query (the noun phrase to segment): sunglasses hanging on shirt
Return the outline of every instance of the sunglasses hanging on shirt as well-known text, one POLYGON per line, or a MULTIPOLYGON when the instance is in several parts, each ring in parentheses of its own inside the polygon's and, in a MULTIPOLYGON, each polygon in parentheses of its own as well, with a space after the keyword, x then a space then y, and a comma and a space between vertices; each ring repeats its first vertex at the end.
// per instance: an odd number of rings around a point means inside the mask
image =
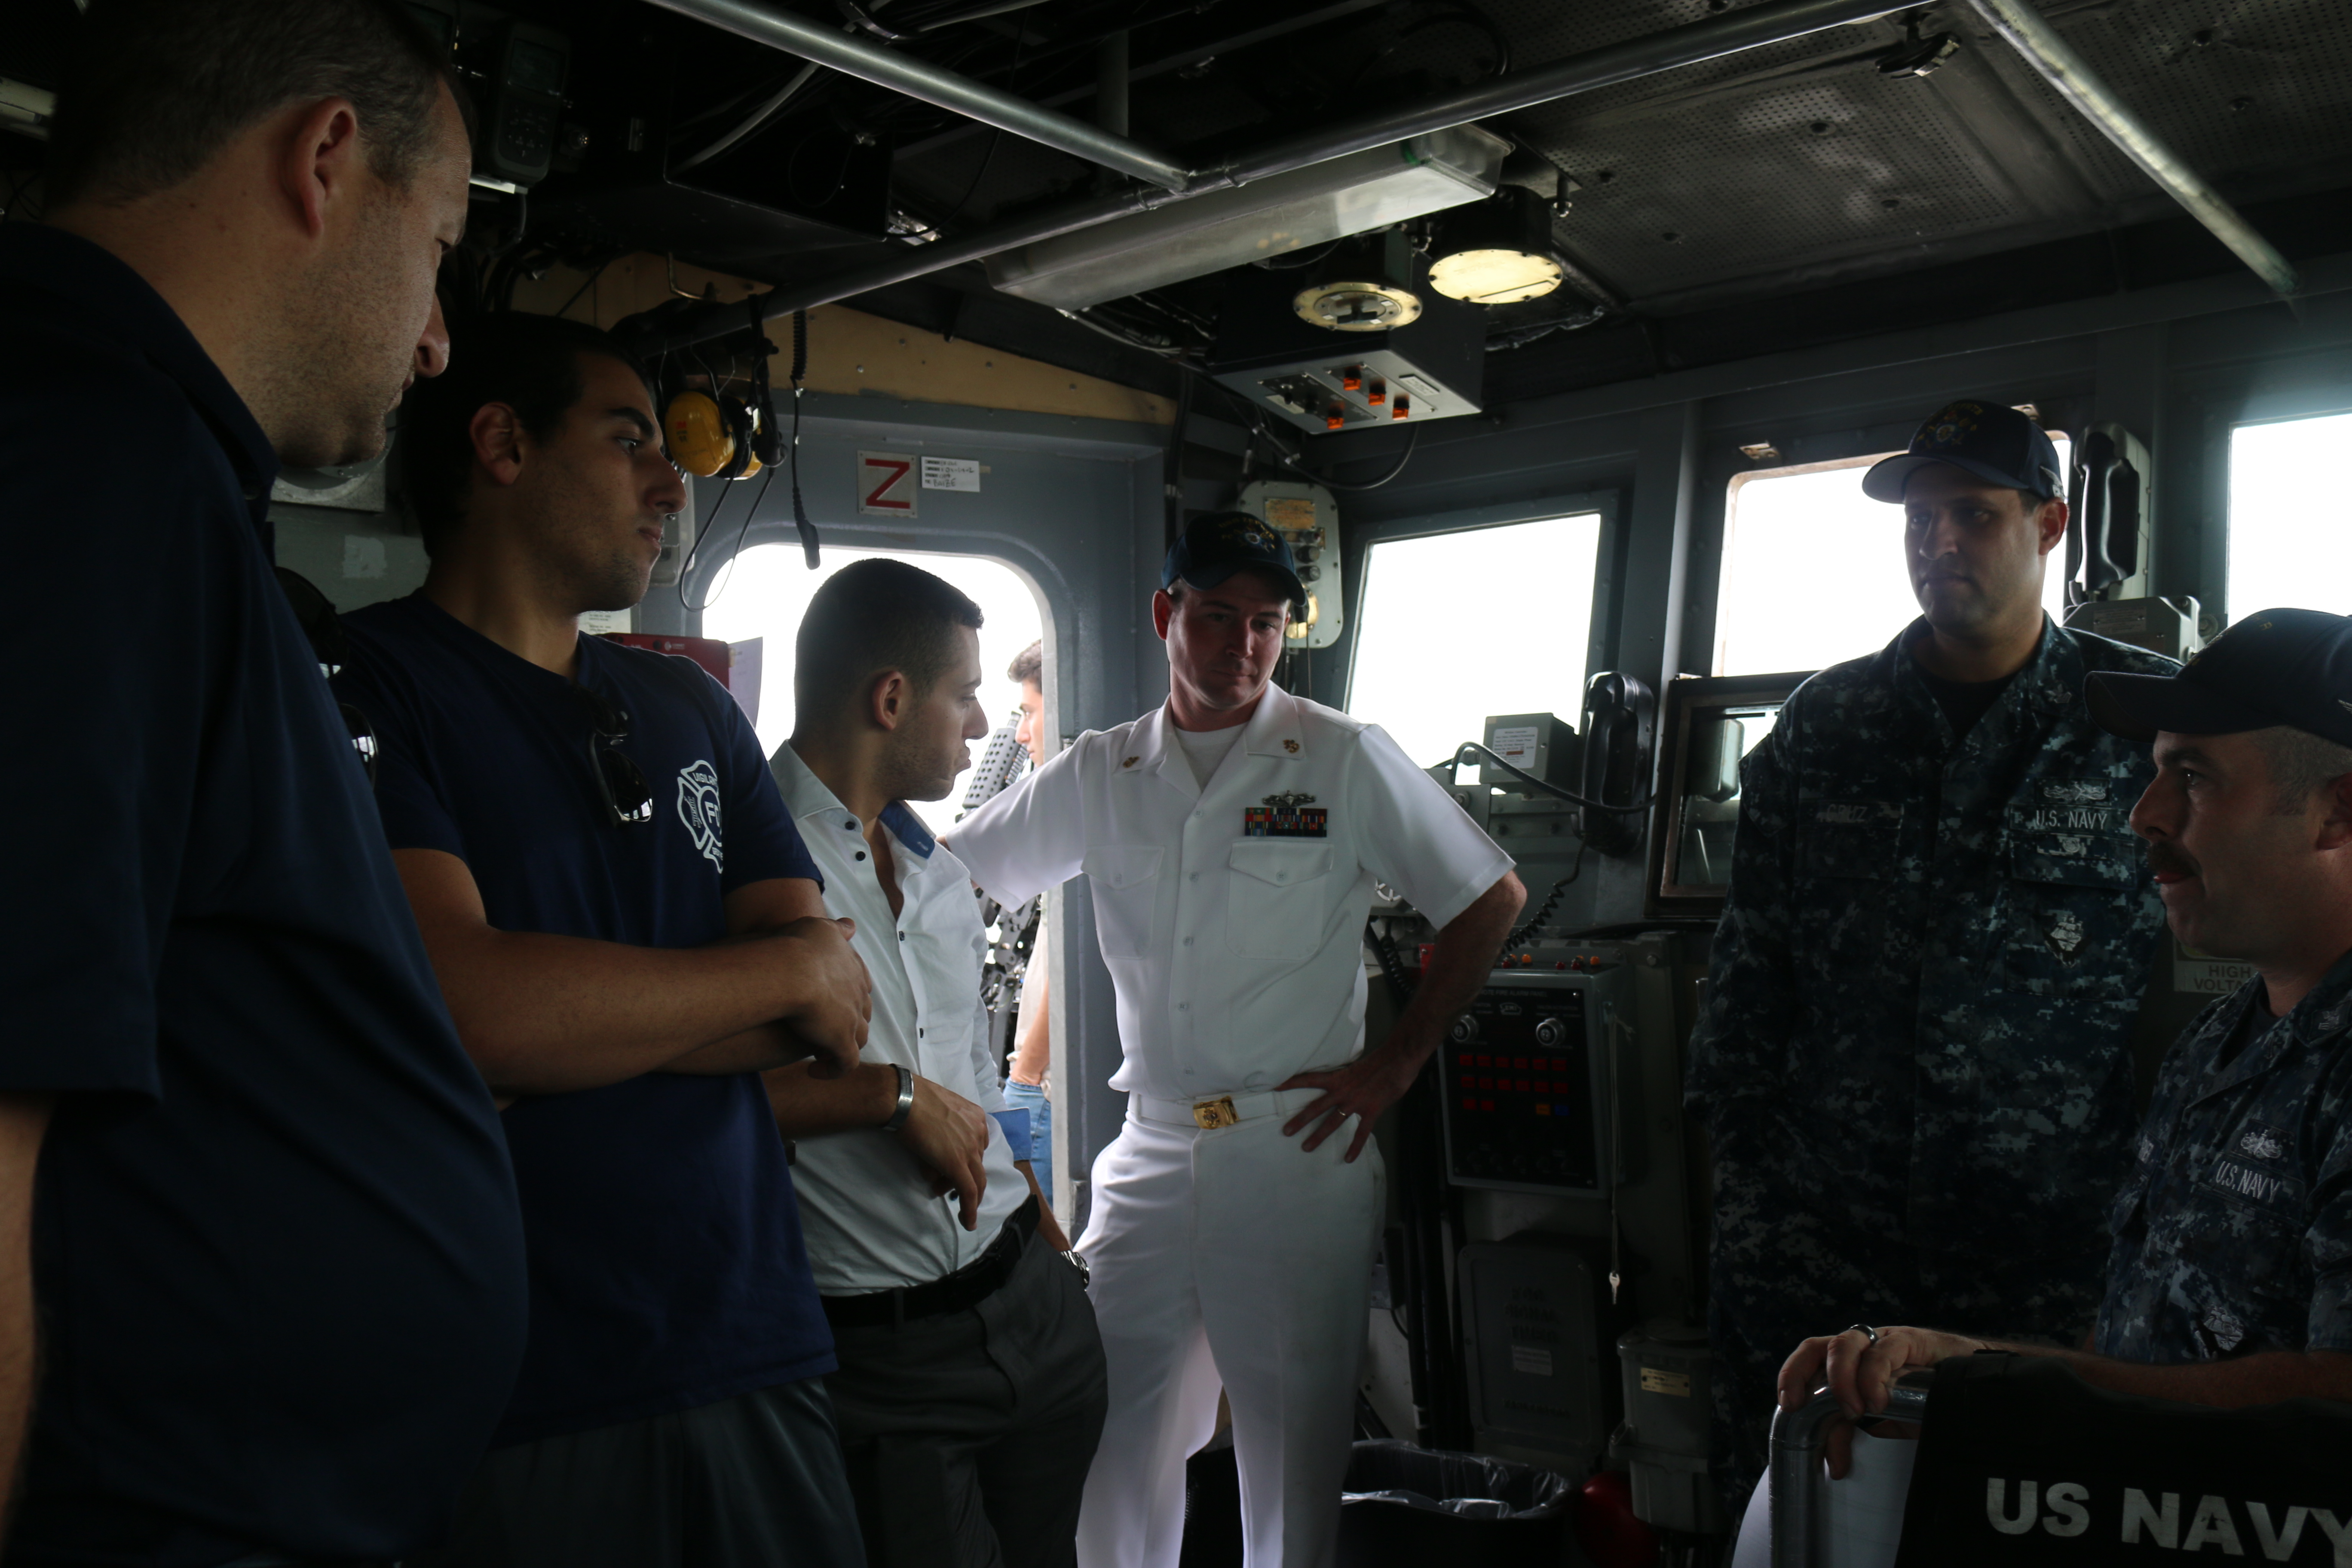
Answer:
POLYGON ((592 727, 590 748, 592 768, 610 824, 617 828, 650 824, 654 812, 653 794, 644 775, 633 760, 618 749, 628 738, 628 714, 623 710, 583 685, 572 686, 590 712, 592 727))
MULTIPOLYGON (((279 565, 275 574, 313 651, 322 676, 331 681, 348 659, 348 641, 334 606, 322 592, 302 575, 279 565)), ((366 713, 352 703, 338 701, 338 707, 372 788, 376 784, 379 742, 366 713)))

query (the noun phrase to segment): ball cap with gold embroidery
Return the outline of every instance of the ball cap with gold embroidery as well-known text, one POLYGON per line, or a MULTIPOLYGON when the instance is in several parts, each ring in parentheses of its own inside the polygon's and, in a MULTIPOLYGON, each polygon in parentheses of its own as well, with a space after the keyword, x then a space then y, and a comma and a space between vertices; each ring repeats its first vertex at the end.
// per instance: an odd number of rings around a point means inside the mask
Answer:
POLYGON ((1258 570, 1285 590, 1302 614, 1307 596, 1289 544, 1280 533, 1252 514, 1236 511, 1203 515, 1190 522, 1166 556, 1162 587, 1172 586, 1180 578, 1196 589, 1214 588, 1241 570, 1258 570))
POLYGON ((2012 406, 1987 401, 1961 400, 1945 405, 1918 427, 1906 452, 1881 460, 1865 473, 1862 487, 1869 498, 1890 503, 1903 502, 1906 479, 1920 468, 1939 463, 1956 467, 1992 485, 2031 492, 2044 499, 2063 499, 2063 486, 2054 443, 2034 420, 2012 406))
POLYGON ((2088 676, 2086 694, 2090 714, 2104 729, 2130 740, 2151 741, 2159 731, 2181 734, 2223 734, 2279 726, 2299 729, 2341 745, 2352 746, 2352 618, 2307 609, 2278 608, 2256 612, 2236 622, 2171 677, 2097 672, 2088 676))

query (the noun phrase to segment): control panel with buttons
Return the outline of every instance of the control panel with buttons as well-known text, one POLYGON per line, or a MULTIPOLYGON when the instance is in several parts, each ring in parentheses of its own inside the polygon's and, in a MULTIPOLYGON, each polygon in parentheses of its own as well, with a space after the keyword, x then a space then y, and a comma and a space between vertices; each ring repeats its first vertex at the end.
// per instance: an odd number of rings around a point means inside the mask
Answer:
POLYGON ((1621 979, 1614 969, 1552 970, 1499 970, 1454 1024, 1441 1052, 1444 1118, 1450 1176, 1457 1185, 1595 1196, 1604 1192, 1612 1139, 1610 1050, 1621 979))

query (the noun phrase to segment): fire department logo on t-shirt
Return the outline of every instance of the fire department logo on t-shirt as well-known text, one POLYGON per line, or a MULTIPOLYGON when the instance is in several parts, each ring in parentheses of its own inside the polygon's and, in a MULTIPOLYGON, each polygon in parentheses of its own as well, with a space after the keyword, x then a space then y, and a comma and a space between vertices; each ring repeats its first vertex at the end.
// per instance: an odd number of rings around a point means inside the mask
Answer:
POLYGON ((678 813, 700 853, 719 869, 723 869, 723 847, 721 832, 721 803, 718 776, 711 762, 699 759, 679 772, 677 801, 678 813))

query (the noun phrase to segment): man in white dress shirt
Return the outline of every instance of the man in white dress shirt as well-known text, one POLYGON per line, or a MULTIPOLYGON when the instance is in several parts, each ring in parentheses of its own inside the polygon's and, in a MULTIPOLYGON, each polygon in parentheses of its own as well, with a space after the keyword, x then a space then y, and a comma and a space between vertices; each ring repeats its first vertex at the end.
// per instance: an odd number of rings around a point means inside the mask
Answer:
POLYGON ((1110 1411, 1079 1521, 1079 1560, 1086 1568, 1173 1568, 1182 1541, 1184 1459, 1211 1437, 1221 1384, 1231 1403, 1250 1568, 1319 1568, 1332 1560, 1384 1181, 1371 1124, 1412 1083, 1454 1017, 1481 988, 1525 895, 1508 859, 1381 730, 1283 691, 1269 680, 1300 585, 1286 543, 1255 518, 1234 512, 1195 521, 1170 552, 1152 615, 1169 651, 1171 693, 1164 709, 1078 742, 955 827, 955 851, 992 896, 1011 905, 1085 871, 1117 1000, 1124 1061, 1110 1085, 1130 1095, 1127 1124, 1092 1166, 1092 1209, 1083 1241, 1110 1372, 1110 1411), (1377 879, 1401 890, 1440 931, 1417 995, 1379 1048, 1364 1053, 1362 932, 1377 879))
POLYGON ((980 609, 948 583, 903 563, 876 559, 845 567, 815 594, 796 638, 795 733, 770 762, 787 806, 824 877, 827 913, 856 921, 854 944, 874 980, 873 1016, 860 1064, 839 1079, 816 1079, 802 1066, 768 1074, 769 1095, 782 1132, 799 1142, 795 1176, 811 1263, 836 1337, 839 1369, 827 1379, 870 1562, 877 1568, 1062 1568, 1072 1562, 1080 1497, 1106 1408, 1103 1354, 1079 1265, 1028 1173, 1026 1113, 1004 1109, 980 998, 984 938, 969 874, 904 804, 944 797, 970 761, 966 742, 988 732, 978 700, 980 609))

